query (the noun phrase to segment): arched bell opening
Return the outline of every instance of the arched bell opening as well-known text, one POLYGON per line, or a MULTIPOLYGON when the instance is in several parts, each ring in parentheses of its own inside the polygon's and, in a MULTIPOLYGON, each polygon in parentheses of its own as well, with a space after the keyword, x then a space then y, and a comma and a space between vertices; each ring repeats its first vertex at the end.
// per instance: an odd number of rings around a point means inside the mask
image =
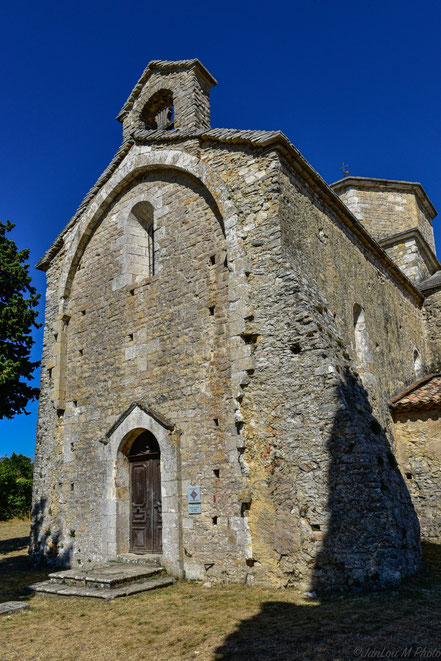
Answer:
POLYGON ((162 130, 172 130, 174 127, 174 114, 173 93, 168 89, 160 89, 148 100, 141 112, 140 118, 146 129, 151 130, 161 129, 162 130))

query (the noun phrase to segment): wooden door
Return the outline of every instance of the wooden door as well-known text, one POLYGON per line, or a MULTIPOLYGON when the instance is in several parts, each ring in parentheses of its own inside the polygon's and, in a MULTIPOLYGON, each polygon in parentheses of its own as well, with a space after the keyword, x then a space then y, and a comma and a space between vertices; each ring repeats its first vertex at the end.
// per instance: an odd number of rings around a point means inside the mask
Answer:
POLYGON ((130 529, 130 552, 141 554, 162 552, 162 521, 161 498, 160 467, 160 459, 157 453, 142 457, 142 461, 138 456, 130 464, 131 502, 130 529))

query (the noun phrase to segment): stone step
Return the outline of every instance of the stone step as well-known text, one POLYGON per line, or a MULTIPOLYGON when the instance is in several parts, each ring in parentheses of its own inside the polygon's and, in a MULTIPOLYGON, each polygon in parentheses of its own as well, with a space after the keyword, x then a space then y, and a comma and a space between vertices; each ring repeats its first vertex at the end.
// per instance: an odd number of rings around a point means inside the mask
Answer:
POLYGON ((69 569, 49 574, 50 583, 74 586, 82 586, 94 589, 111 589, 125 585, 132 582, 143 581, 162 574, 164 570, 161 566, 149 564, 136 565, 127 563, 116 562, 104 563, 69 569))
POLYGON ((128 596, 173 585, 176 580, 168 576, 166 577, 152 578, 149 580, 134 582, 133 581, 121 586, 112 588, 106 587, 95 588, 89 587, 83 584, 73 585, 68 585, 61 583, 52 582, 51 580, 27 586, 27 589, 37 593, 48 594, 70 597, 80 597, 97 598, 109 601, 119 597, 128 596))
POLYGON ((17 601, 10 601, 6 602, 0 603, 0 615, 7 615, 14 612, 29 608, 31 604, 17 601))
POLYGON ((133 564, 150 565, 161 566, 162 556, 161 554, 149 554, 143 555, 131 553, 117 555, 119 556, 114 560, 110 560, 110 562, 119 562, 133 564))

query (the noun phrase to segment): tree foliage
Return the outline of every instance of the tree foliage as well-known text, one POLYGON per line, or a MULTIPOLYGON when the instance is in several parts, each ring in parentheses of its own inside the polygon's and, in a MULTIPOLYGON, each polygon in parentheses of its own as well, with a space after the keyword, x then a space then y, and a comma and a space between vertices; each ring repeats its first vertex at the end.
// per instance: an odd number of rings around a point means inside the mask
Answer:
POLYGON ((38 397, 39 389, 26 382, 33 378, 32 373, 39 363, 30 361, 30 351, 34 341, 31 334, 32 327, 38 328, 41 324, 35 321, 38 313, 35 309, 38 303, 39 295, 31 284, 31 278, 28 273, 29 266, 26 262, 29 256, 29 250, 18 250, 15 242, 7 237, 6 233, 12 230, 14 225, 8 221, 4 223, 0 222, 0 418, 12 418, 15 414, 24 412, 27 404, 38 397))
POLYGON ((4 457, 0 458, 0 520, 6 520, 11 518, 24 516, 30 511, 32 498, 33 466, 30 458, 20 454, 13 453, 10 457, 4 457))

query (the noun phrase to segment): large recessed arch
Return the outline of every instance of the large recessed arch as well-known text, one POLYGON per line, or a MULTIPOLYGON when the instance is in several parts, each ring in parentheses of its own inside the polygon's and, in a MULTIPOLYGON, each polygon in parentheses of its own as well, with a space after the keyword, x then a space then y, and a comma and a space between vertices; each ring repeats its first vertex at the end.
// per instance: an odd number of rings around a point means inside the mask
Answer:
MULTIPOLYGON (((66 359, 67 343, 63 325, 65 319, 70 317, 69 298, 74 276, 83 253, 93 233, 111 205, 130 183, 146 173, 160 171, 182 172, 198 181, 202 185, 216 205, 223 223, 229 272, 228 287, 230 292, 229 325, 234 331, 230 338, 232 356, 239 356, 232 359, 231 372, 232 385, 235 389, 242 381, 245 374, 243 366, 244 351, 243 342, 240 334, 245 331, 245 320, 250 311, 249 288, 246 275, 247 269, 246 251, 240 230, 240 221, 238 212, 226 185, 204 161, 182 151, 165 149, 155 151, 149 146, 133 145, 129 151, 113 173, 97 192, 77 221, 66 233, 63 239, 65 249, 59 282, 59 307, 56 328, 58 339, 53 351, 57 354, 57 379, 52 396, 55 406, 62 411, 65 407, 65 392, 64 381, 66 369, 66 359), (236 350, 240 346, 240 354, 236 350)), ((235 401, 236 413, 240 415, 241 404, 239 399, 235 401)), ((252 348, 246 346, 250 357, 252 348)))
POLYGON ((74 276, 83 253, 92 235, 113 202, 131 182, 149 172, 164 170, 180 171, 196 179, 205 189, 210 198, 215 202, 223 222, 223 229, 226 239, 228 259, 230 263, 245 254, 245 249, 237 231, 239 222, 237 211, 227 188, 212 170, 198 159, 183 152, 172 150, 165 150, 161 152, 146 152, 144 147, 134 146, 111 177, 99 191, 79 220, 72 233, 72 237, 67 247, 60 289, 60 297, 64 307, 69 297, 74 276))

